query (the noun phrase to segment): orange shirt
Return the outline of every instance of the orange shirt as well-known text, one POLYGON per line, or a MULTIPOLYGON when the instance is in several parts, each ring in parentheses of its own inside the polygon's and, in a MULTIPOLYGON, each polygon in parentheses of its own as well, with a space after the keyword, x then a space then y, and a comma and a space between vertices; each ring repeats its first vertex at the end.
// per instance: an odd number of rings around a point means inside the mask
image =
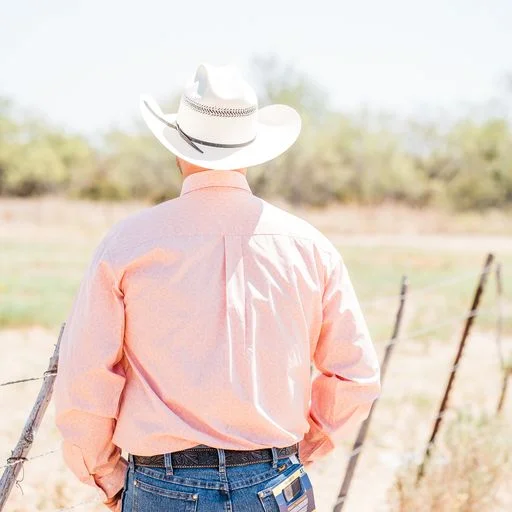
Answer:
POLYGON ((199 444, 228 449, 246 450, 299 443, 302 461, 312 461, 324 455, 364 420, 380 391, 379 363, 344 262, 330 241, 311 225, 253 195, 243 174, 235 171, 202 171, 185 178, 180 197, 140 211, 115 224, 101 241, 84 276, 70 312, 61 344, 58 375, 55 382, 56 423, 62 435, 64 460, 81 481, 95 486, 103 499, 113 496, 123 485, 127 465, 120 449, 136 455, 151 455, 185 449, 199 444), (320 373, 311 378, 312 361, 320 373))

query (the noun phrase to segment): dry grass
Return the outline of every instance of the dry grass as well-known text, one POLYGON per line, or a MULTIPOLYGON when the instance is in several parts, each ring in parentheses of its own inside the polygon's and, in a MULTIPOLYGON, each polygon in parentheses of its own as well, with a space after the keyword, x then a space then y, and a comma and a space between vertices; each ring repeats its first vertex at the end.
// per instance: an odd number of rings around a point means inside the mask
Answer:
POLYGON ((478 418, 461 414, 452 423, 446 433, 443 445, 438 447, 429 463, 424 477, 417 483, 416 476, 416 467, 412 465, 399 472, 390 493, 390 502, 394 511, 401 512, 436 512, 440 511, 489 512, 506 509, 510 500, 506 487, 512 477, 512 439, 510 435, 510 425, 501 420, 493 418, 478 418))
MULTIPOLYGON (((428 346, 402 340, 395 350, 381 400, 376 411, 367 442, 358 467, 346 507, 347 512, 371 512, 393 510, 387 502, 388 489, 393 485, 396 471, 423 453, 440 397, 455 350, 455 339, 448 343, 431 339, 428 346)), ((59 452, 26 463, 22 485, 24 496, 18 488, 14 488, 7 508, 8 512, 52 512, 57 508, 95 499, 95 493, 79 482, 65 467, 59 452)), ((452 396, 452 411, 470 409, 493 415, 499 395, 500 377, 492 336, 476 332, 469 340, 452 396)), ((0 330, 0 342, 7 356, 0 360, 0 376, 3 381, 41 374, 45 369, 58 332, 32 328, 21 330, 0 330)), ((30 382, 1 389, 0 440, 0 460, 5 461, 15 443, 41 383, 30 382)), ((330 512, 341 482, 351 439, 323 460, 311 466, 309 470, 318 503, 318 512, 330 512)), ((51 403, 30 456, 58 448, 59 436, 53 423, 54 413, 51 403)), ((506 494, 500 498, 502 502, 493 512, 512 510, 512 494, 505 488, 506 494)), ((512 418, 512 405, 508 399, 503 412, 503 421, 509 424, 512 418)), ((100 512, 102 508, 84 507, 85 512, 100 512)), ((512 339, 505 339, 505 347, 512 350, 512 339)), ((440 512, 452 509, 436 509, 440 512)))
MULTIPOLYGON (((458 213, 425 208, 421 209, 392 204, 368 207, 352 205, 330 207, 326 209, 302 208, 296 209, 277 200, 272 202, 305 218, 325 232, 346 234, 395 235, 456 235, 471 234, 508 236, 512 235, 512 224, 510 220, 510 212, 499 210, 489 210, 485 212, 468 212, 458 213)), ((4 198, 0 199, 0 226, 7 222, 15 222, 23 224, 27 227, 52 225, 62 228, 70 227, 82 229, 95 229, 110 226, 114 221, 149 204, 140 201, 116 203, 100 201, 94 202, 84 200, 80 201, 50 197, 28 199, 4 198)))
POLYGON ((371 207, 354 205, 340 206, 333 206, 326 210, 310 209, 297 209, 298 214, 305 217, 324 231, 348 234, 397 235, 459 235, 463 234, 496 235, 512 235, 512 224, 510 220, 510 212, 499 210, 489 210, 485 212, 452 212, 429 208, 413 208, 402 205, 392 204, 385 204, 371 207))

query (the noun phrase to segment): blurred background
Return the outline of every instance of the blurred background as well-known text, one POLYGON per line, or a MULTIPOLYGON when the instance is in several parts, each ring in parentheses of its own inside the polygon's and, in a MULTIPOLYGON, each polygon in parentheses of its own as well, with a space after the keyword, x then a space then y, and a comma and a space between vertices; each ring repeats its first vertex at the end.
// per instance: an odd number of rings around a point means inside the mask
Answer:
MULTIPOLYGON (((150 93, 171 113, 176 109, 182 87, 201 62, 238 65, 258 91, 260 106, 284 102, 300 110, 304 125, 298 142, 284 155, 247 173, 253 192, 313 223, 336 244, 347 264, 379 352, 382 356, 395 321, 401 277, 406 274, 410 284, 400 336, 344 509, 350 511, 496 511, 512 509, 511 397, 506 392, 512 361, 512 52, 512 3, 508 0, 357 1, 275 2, 219 2, 109 1, 19 0, 0 7, 0 383, 42 375, 93 250, 113 223, 133 212, 179 195, 182 181, 172 156, 145 128, 138 113, 139 94, 150 93), (461 336, 484 260, 491 251, 498 263, 486 269, 482 302, 458 369, 455 384, 429 469, 418 486, 411 478, 425 449, 461 336)), ((7 511, 100 510, 93 491, 80 483, 63 465, 51 403, 29 456, 41 456, 25 464, 22 482, 12 490, 7 511)), ((40 387, 41 380, 0 387, 0 466, 9 458, 40 387)), ((333 510, 353 440, 310 468, 320 512, 333 510)))

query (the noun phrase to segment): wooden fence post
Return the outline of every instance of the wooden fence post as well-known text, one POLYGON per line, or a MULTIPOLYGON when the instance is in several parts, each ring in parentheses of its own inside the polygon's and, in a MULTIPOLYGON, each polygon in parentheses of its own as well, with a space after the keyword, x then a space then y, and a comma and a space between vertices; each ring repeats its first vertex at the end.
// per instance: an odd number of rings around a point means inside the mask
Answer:
POLYGON ((426 464, 430 457, 433 446, 434 446, 436 437, 443 419, 444 414, 447 408, 449 397, 464 348, 467 339, 474 321, 477 315, 480 301, 494 258, 494 254, 488 254, 482 271, 479 280, 469 312, 466 318, 464 328, 455 358, 451 368, 449 377, 437 416, 436 416, 431 436, 427 445, 422 463, 420 464, 417 475, 417 483, 423 477, 426 464))
MULTIPOLYGON (((349 461, 345 473, 344 479, 341 487, 334 507, 332 512, 341 512, 344 506, 359 457, 363 447, 369 427, 372 416, 378 400, 373 403, 368 416, 361 426, 349 457, 349 461)), ((397 312, 392 335, 390 340, 386 346, 385 351, 381 365, 381 382, 383 382, 385 375, 393 349, 398 339, 403 316, 405 301, 408 287, 407 278, 404 276, 401 283, 399 306, 397 312)))
POLYGON ((502 383, 501 388, 500 395, 497 408, 497 412, 499 415, 502 411, 505 402, 509 380, 512 378, 512 367, 505 367, 502 376, 502 383))
POLYGON ((501 263, 497 263, 495 271, 497 299, 497 314, 496 337, 496 341, 501 370, 502 370, 502 378, 500 394, 497 407, 497 414, 500 414, 504 405, 507 393, 508 384, 512 374, 512 361, 507 361, 504 355, 501 340, 503 324, 503 289, 501 269, 501 263))
POLYGON ((15 448, 7 461, 7 466, 0 480, 0 511, 2 511, 7 501, 9 495, 24 462, 32 446, 36 434, 51 398, 58 367, 59 348, 65 325, 63 322, 59 335, 52 357, 50 359, 48 368, 44 375, 44 380, 35 403, 22 431, 20 438, 15 448))

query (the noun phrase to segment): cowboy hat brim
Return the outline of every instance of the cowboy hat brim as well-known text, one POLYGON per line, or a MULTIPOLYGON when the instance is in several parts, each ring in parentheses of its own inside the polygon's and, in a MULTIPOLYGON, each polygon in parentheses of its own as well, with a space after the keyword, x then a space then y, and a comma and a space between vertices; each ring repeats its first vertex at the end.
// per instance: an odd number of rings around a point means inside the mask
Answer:
POLYGON ((158 117, 162 118, 168 123, 174 126, 177 114, 164 114, 154 99, 147 95, 140 95, 140 109, 144 120, 151 131, 164 147, 177 156, 195 165, 214 170, 230 170, 254 166, 271 160, 283 153, 296 141, 301 129, 301 119, 298 113, 291 107, 279 104, 267 106, 258 110, 258 121, 256 138, 250 144, 237 148, 220 148, 197 144, 204 153, 200 152, 185 141, 178 131, 169 126, 158 117))

